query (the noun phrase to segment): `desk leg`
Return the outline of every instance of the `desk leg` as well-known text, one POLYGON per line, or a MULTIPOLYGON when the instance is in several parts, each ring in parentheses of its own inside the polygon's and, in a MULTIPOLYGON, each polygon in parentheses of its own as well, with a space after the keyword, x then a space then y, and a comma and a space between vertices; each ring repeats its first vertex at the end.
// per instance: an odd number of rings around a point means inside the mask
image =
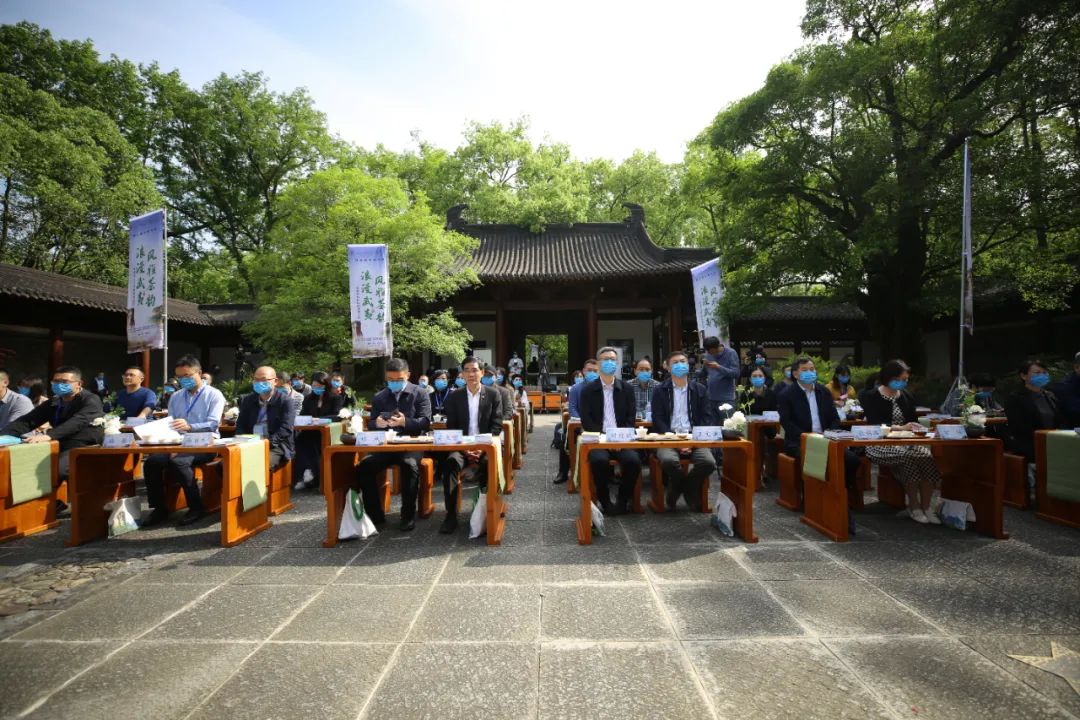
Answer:
MULTIPOLYGON (((588 446, 583 444, 578 453, 578 461, 581 465, 578 476, 580 486, 579 490, 580 500, 580 515, 576 522, 579 545, 590 545, 592 541, 592 487, 591 466, 581 457, 587 453, 588 446)), ((568 482, 569 486, 573 482, 568 482)))
POLYGON ((753 531, 753 496, 758 483, 759 469, 755 463, 755 455, 751 444, 751 448, 726 448, 720 481, 721 491, 731 499, 736 509, 736 515, 734 519, 734 532, 747 543, 756 543, 759 539, 753 531))
MULTIPOLYGON (((270 499, 269 495, 263 503, 246 511, 243 507, 242 488, 242 479, 239 448, 229 446, 222 456, 222 481, 220 514, 221 522, 221 546, 232 547, 269 528, 272 524, 269 520, 270 499)), ((266 455, 265 459, 266 467, 269 468, 269 444, 263 440, 266 455)))
POLYGON ((357 455, 350 453, 325 453, 323 457, 321 477, 322 488, 327 507, 327 535, 321 545, 325 548, 335 547, 337 543, 341 517, 345 507, 346 498, 358 459, 357 455))
POLYGON ((109 513, 104 510, 104 505, 123 496, 134 496, 136 492, 134 477, 139 458, 138 454, 112 454, 102 455, 71 453, 68 482, 71 517, 71 534, 65 545, 69 547, 77 546, 96 539, 107 537, 109 513))
POLYGON ((822 482, 814 478, 804 476, 804 515, 800 516, 801 521, 835 541, 844 542, 848 540, 848 500, 844 474, 844 448, 842 443, 832 442, 829 446, 827 473, 827 482, 822 482))
POLYGON ((488 457, 487 469, 486 516, 486 540, 488 545, 500 545, 505 528, 505 509, 506 505, 499 491, 497 465, 497 454, 500 449, 492 445, 487 449, 488 457))
POLYGON ((999 539, 1006 539, 1010 536, 1003 530, 1004 460, 1002 441, 998 440, 984 440, 975 445, 967 444, 954 446, 940 445, 935 448, 935 460, 943 479, 942 497, 970 502, 976 515, 975 525, 977 532, 999 539))

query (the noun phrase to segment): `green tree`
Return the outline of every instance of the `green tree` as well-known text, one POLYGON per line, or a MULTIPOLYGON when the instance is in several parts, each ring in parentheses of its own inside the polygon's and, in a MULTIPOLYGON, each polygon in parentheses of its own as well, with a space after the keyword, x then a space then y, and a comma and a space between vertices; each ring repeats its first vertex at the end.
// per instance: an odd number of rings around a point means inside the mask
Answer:
POLYGON ((274 365, 327 367, 351 357, 351 343, 347 244, 379 243, 388 245, 395 350, 401 352, 426 350, 459 358, 470 337, 445 302, 455 291, 477 280, 466 261, 476 241, 444 230, 444 220, 430 211, 423 200, 412 201, 397 178, 375 178, 359 169, 328 168, 290 186, 279 199, 280 217, 266 244, 250 264, 258 292, 259 318, 245 327, 245 332, 271 355, 274 365))

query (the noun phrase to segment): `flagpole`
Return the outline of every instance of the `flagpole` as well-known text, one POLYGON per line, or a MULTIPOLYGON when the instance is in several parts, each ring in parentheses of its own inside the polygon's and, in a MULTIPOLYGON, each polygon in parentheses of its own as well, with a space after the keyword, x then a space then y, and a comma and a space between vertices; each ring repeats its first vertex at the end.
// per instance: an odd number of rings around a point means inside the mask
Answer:
POLYGON ((167 210, 163 209, 163 233, 164 239, 162 251, 163 261, 163 281, 162 285, 163 297, 163 391, 168 382, 169 376, 167 353, 168 353, 168 302, 169 298, 168 285, 168 269, 167 265, 168 243, 167 218, 167 210))
POLYGON ((969 144, 969 139, 965 137, 963 159, 963 192, 961 271, 959 321, 958 382, 966 384, 964 354, 964 336, 968 327, 967 306, 968 281, 970 257, 971 237, 971 200, 969 144))

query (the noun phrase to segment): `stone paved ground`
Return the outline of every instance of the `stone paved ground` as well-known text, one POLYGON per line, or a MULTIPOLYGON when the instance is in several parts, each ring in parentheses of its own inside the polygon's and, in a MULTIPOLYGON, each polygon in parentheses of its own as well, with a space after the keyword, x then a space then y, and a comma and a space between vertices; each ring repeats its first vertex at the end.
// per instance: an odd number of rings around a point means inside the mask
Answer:
POLYGON ((1005 521, 1014 538, 998 542, 937 527, 922 527, 884 510, 860 514, 858 540, 845 544, 828 543, 776 504, 768 489, 756 501, 757 546, 719 537, 703 517, 680 513, 609 519, 609 533, 590 547, 577 546, 572 523, 577 500, 549 483, 557 460, 547 446, 554 418, 540 419, 512 503, 503 547, 437 535, 438 515, 407 536, 394 527, 375 539, 322 550, 324 505, 309 493, 269 531, 238 548, 220 550, 216 526, 139 533, 75 550, 63 550, 67 529, 0 546, 0 598, 8 616, 0 619, 0 717, 118 718, 620 718, 1034 718, 1080 717, 1080 698, 1062 678, 1008 658, 1009 654, 1049 656, 1051 641, 1080 652, 1080 534, 1010 510, 1005 521))

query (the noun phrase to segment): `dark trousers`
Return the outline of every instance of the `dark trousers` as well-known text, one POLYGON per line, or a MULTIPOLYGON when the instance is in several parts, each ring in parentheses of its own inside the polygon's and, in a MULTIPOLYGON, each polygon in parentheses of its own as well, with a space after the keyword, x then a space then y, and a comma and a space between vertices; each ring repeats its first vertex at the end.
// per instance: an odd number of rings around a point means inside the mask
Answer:
POLYGON ((682 492, 689 508, 696 509, 700 506, 701 490, 704 481, 715 471, 717 466, 713 455, 707 448, 694 448, 689 457, 691 465, 689 472, 685 474, 681 466, 681 456, 678 450, 665 448, 657 451, 657 456, 660 462, 666 485, 682 492))
POLYGON ((297 482, 302 479, 305 470, 311 470, 314 478, 318 479, 320 475, 321 464, 320 449, 320 439, 317 433, 311 432, 298 432, 295 438, 295 455, 293 467, 293 481, 297 482))
POLYGON ((268 471, 273 471, 283 466, 288 460, 283 449, 279 447, 275 447, 271 446, 269 452, 269 466, 268 471))
MULTIPOLYGON (((861 458, 851 447, 844 449, 845 481, 845 485, 850 492, 855 488, 857 475, 861 462, 861 458)), ((800 460, 800 449, 797 445, 796 447, 786 446, 784 452, 788 455, 794 458, 798 463, 800 460)))
POLYGON ((613 478, 613 470, 609 463, 613 459, 617 461, 621 470, 621 480, 618 490, 618 500, 620 504, 628 502, 641 471, 642 461, 638 451, 627 449, 617 451, 593 450, 588 453, 588 459, 598 500, 603 509, 610 505, 610 496, 609 487, 613 478))
MULTIPOLYGON (((458 495, 460 491, 459 474, 465 467, 467 462, 463 453, 453 452, 445 455, 438 465, 438 473, 441 479, 444 493, 445 508, 448 514, 456 513, 458 495)), ((487 453, 482 453, 478 462, 477 471, 477 477, 481 484, 482 489, 486 491, 487 483, 487 453)))
POLYGON ((559 453, 559 477, 568 477, 569 469, 569 455, 566 450, 560 448, 559 453))
POLYGON ((401 514, 403 518, 412 518, 416 516, 419 476, 419 467, 424 453, 370 453, 357 466, 357 484, 362 495, 365 511, 374 523, 381 523, 385 521, 385 517, 379 478, 384 471, 393 466, 398 466, 400 474, 400 488, 402 504, 401 514))
POLYGON ((169 468, 183 489, 188 509, 193 512, 202 512, 203 506, 200 491, 193 472, 194 466, 206 464, 216 458, 217 454, 188 454, 160 455, 156 454, 147 456, 143 464, 143 471, 150 508, 165 508, 164 472, 169 468))
POLYGON ((63 450, 59 453, 58 462, 58 480, 63 481, 67 479, 69 472, 69 450, 63 450))

